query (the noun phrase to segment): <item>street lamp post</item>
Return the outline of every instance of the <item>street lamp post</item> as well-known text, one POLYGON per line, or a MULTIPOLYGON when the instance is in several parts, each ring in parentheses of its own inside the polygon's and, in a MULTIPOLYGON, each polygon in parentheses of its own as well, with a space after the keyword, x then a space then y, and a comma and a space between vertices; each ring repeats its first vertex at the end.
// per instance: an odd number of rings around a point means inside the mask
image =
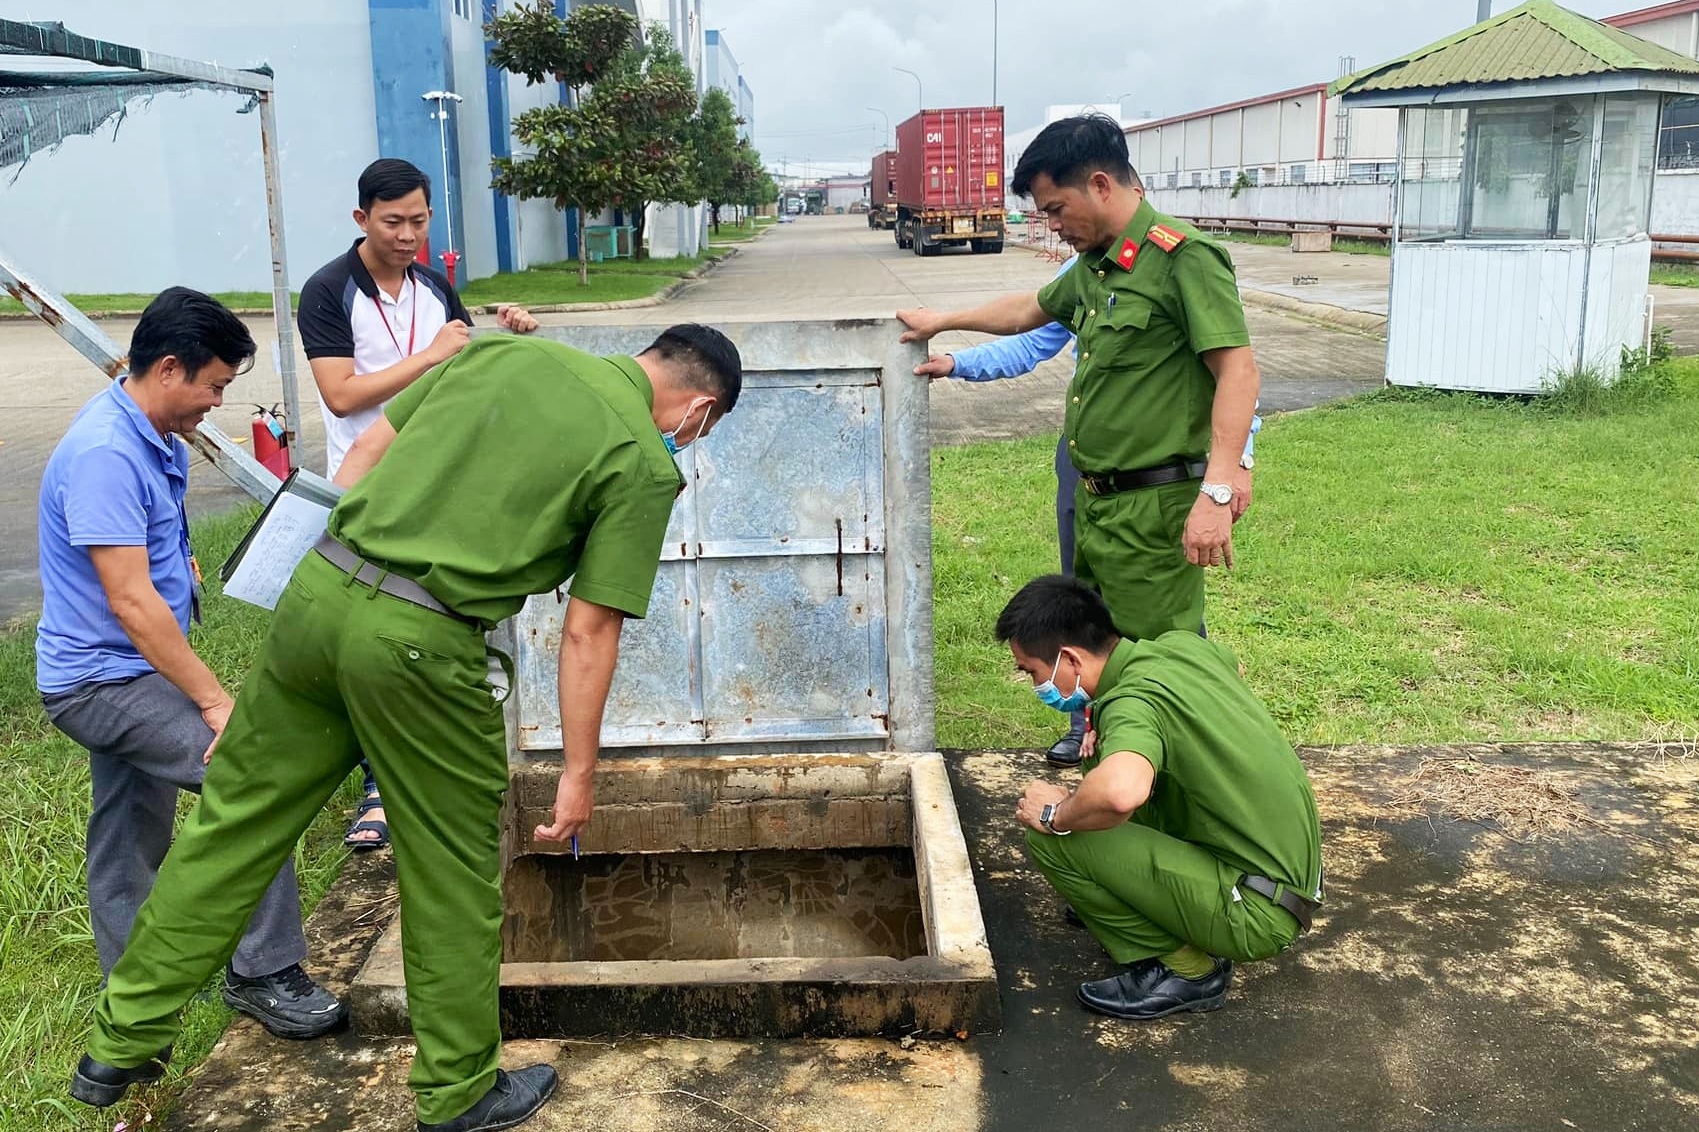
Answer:
POLYGON ((992 80, 992 94, 991 105, 997 106, 998 48, 998 17, 999 9, 998 0, 992 0, 993 14, 992 80))
POLYGON ((865 108, 870 112, 879 113, 885 121, 885 131, 882 135, 882 139, 888 143, 883 148, 890 148, 888 141, 890 136, 890 122, 889 115, 881 109, 868 107, 870 108, 865 108))
POLYGON ((1492 12, 1492 0, 1478 0, 1478 9, 1477 22, 1483 22, 1491 18, 1492 12))
POLYGON ((448 246, 442 254, 447 274, 451 284, 454 280, 456 264, 459 256, 454 247, 452 210, 450 196, 449 168, 446 141, 447 102, 461 103, 463 98, 452 91, 434 90, 421 95, 425 101, 435 101, 437 109, 431 115, 439 121, 439 141, 443 174, 443 204, 448 246))
POLYGON ((910 75, 916 81, 917 87, 917 102, 919 102, 919 109, 924 110, 923 90, 920 76, 914 71, 899 67, 893 67, 893 70, 910 75))

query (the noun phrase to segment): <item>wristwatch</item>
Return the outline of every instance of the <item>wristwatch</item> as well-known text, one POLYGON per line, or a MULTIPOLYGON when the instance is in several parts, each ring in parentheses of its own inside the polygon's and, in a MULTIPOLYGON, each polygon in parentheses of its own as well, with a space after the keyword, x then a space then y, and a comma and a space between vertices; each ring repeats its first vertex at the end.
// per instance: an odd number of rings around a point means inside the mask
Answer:
POLYGON ((1231 503, 1233 495, 1233 490, 1231 486, 1226 484, 1213 484, 1206 482, 1200 485, 1200 493, 1206 496, 1213 502, 1219 505, 1227 505, 1231 503))
POLYGON ((1053 825, 1053 819, 1062 802, 1045 804, 1041 809, 1039 822, 1051 834, 1057 836, 1068 836, 1073 830, 1065 831, 1057 830, 1053 825))
POLYGON ((1254 457, 1250 454, 1246 454, 1241 457, 1240 466, 1243 470, 1253 470, 1255 465, 1254 457))

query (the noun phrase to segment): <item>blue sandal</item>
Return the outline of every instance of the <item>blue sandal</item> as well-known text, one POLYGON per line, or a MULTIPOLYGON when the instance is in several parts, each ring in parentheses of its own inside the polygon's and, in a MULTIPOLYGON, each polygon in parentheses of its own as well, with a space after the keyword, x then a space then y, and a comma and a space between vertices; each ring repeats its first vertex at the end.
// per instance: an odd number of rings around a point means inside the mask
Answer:
POLYGON ((344 835, 344 844, 356 852, 370 851, 388 847, 390 843, 387 821, 379 819, 370 819, 365 816, 373 810, 384 807, 382 797, 366 797, 359 803, 354 820, 344 835), (364 838, 355 835, 375 831, 376 838, 364 838))

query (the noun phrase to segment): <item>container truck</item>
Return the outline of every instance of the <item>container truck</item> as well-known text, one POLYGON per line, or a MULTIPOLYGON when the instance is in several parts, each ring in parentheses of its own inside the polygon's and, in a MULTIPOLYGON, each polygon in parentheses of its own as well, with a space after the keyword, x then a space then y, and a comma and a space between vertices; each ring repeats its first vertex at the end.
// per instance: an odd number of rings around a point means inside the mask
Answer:
POLYGON ((895 163, 897 154, 895 150, 888 150, 874 156, 870 173, 869 201, 867 217, 869 228, 890 229, 894 227, 896 219, 895 198, 895 163))
POLYGON ((895 167, 895 239, 900 248, 911 248, 920 256, 939 254, 947 244, 968 244, 975 253, 1001 253, 1005 235, 1004 136, 1004 115, 1001 106, 923 110, 898 126, 895 167))

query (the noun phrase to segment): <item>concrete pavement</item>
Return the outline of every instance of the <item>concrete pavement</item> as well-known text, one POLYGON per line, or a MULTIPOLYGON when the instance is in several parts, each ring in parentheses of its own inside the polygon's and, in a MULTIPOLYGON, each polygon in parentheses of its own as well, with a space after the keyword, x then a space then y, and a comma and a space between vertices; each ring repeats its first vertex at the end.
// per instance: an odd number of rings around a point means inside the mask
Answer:
MULTIPOLYGON (((996 257, 951 253, 925 260, 898 249, 888 232, 869 230, 860 217, 810 217, 773 229, 708 275, 687 285, 670 302, 649 308, 542 315, 545 323, 663 325, 684 321, 718 322, 832 318, 887 318, 902 307, 959 308, 1045 283, 1057 265, 1015 245, 996 257)), ((0 622, 30 615, 39 600, 35 545, 37 493, 45 460, 80 406, 103 387, 104 376, 40 322, 0 322, 0 622)), ((1327 328, 1255 307, 1247 311, 1264 377, 1263 405, 1267 413, 1298 409, 1379 386, 1383 371, 1383 345, 1369 337, 1327 328)), ((934 442, 945 445, 1058 431, 1072 363, 1066 355, 1024 378, 985 384, 936 382, 933 397, 934 442)), ((253 371, 233 383, 225 407, 212 415, 213 422, 236 437, 248 437, 254 405, 280 402, 283 388, 272 354, 276 337, 269 318, 248 321, 261 352, 253 371)), ((303 406, 299 449, 307 467, 323 466, 323 428, 305 356, 297 354, 296 367, 303 406)), ((218 513, 247 499, 201 459, 191 474, 190 514, 218 513)), ((134 320, 114 319, 101 326, 120 346, 128 342, 134 320)), ((939 338, 937 349, 961 348, 985 336, 953 334, 939 338)), ((1235 254, 1271 251, 1247 245, 1235 247, 1235 254)))

